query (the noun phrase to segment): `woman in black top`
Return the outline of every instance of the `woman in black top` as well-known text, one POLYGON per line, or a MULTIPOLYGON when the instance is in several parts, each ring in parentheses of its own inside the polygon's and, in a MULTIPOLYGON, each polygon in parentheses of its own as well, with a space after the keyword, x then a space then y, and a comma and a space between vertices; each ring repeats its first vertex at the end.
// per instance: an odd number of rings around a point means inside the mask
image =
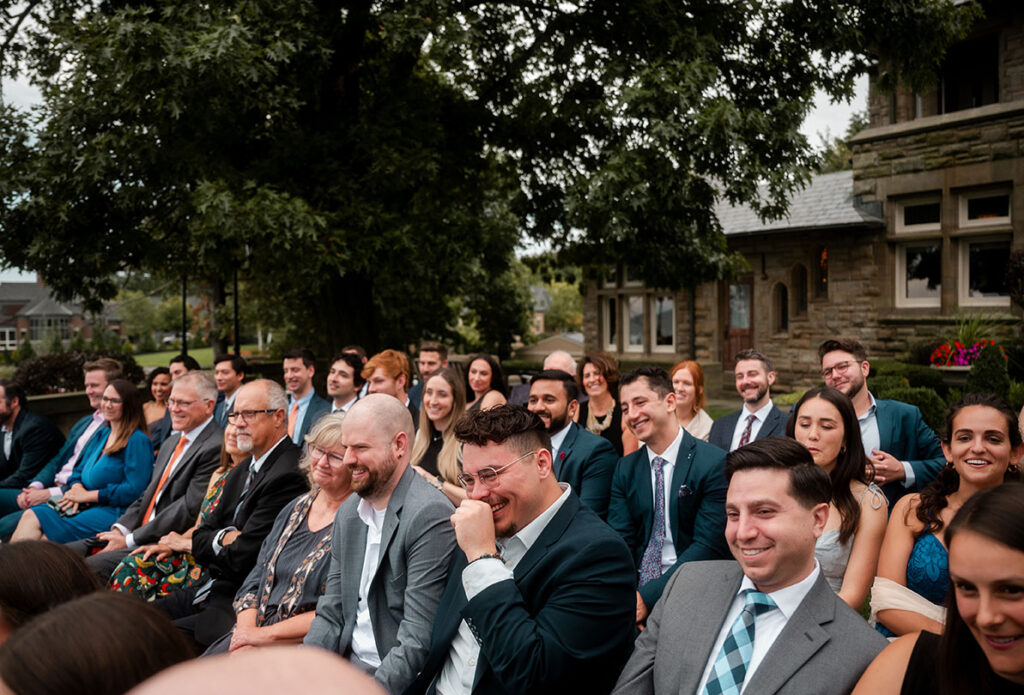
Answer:
POLYGON ((598 434, 611 442, 620 456, 631 453, 639 447, 636 437, 623 426, 621 409, 617 400, 619 375, 616 359, 604 352, 597 352, 585 356, 578 366, 577 380, 589 397, 588 401, 581 404, 577 416, 577 422, 592 433, 598 434))

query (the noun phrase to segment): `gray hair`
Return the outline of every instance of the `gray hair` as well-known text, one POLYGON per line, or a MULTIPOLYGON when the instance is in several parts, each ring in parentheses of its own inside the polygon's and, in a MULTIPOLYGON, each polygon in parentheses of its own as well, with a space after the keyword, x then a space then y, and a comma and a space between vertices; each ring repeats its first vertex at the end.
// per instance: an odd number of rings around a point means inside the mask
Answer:
POLYGON ((571 374, 575 374, 577 370, 577 362, 573 356, 568 352, 564 350, 556 350, 547 355, 544 361, 545 369, 548 369, 547 364, 552 357, 567 359, 571 366, 569 373, 571 374))
POLYGON ((185 386, 193 389, 201 400, 209 400, 216 401, 218 391, 214 378, 207 372, 197 370, 186 373, 173 381, 172 387, 179 385, 185 386))

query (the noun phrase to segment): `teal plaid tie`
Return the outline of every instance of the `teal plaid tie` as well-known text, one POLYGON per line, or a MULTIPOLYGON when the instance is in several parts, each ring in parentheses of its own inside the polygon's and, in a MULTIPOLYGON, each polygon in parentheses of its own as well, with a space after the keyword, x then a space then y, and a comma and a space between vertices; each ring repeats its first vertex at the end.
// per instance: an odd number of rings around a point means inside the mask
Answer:
POLYGON ((704 695, 738 695, 741 691, 752 654, 755 635, 755 617, 777 607, 773 600, 766 594, 749 588, 746 592, 744 608, 736 618, 716 659, 704 690, 704 695))

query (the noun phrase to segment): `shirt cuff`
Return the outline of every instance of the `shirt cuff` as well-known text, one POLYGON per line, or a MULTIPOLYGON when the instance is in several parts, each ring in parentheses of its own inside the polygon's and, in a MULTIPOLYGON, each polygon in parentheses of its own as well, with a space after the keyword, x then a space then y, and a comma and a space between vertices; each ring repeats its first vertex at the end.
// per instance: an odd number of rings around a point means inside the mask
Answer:
POLYGON ((32 481, 27 487, 34 489, 41 490, 45 489, 45 486, 39 481, 32 481))
POLYGON ((901 462, 905 472, 905 478, 902 482, 902 486, 909 489, 915 485, 916 479, 913 469, 909 462, 905 461, 901 462))
POLYGON ((49 487, 48 491, 51 497, 59 497, 63 495, 63 491, 61 487, 57 486, 53 487, 49 487))
POLYGON ((502 581, 514 579, 513 571, 497 558, 484 558, 472 562, 463 570, 462 577, 463 587, 468 601, 472 599, 487 588, 502 581))
POLYGON ((128 533, 125 537, 126 546, 128 550, 134 550, 137 546, 136 542, 135 542, 133 533, 128 533))
POLYGON ((111 527, 112 530, 117 530, 121 532, 123 536, 127 537, 130 533, 130 531, 127 527, 122 524, 118 523, 114 523, 111 527))
POLYGON ((212 547, 215 555, 219 555, 222 551, 224 546, 222 546, 221 542, 225 534, 230 531, 237 530, 237 527, 230 526, 220 530, 214 537, 212 541, 212 547))

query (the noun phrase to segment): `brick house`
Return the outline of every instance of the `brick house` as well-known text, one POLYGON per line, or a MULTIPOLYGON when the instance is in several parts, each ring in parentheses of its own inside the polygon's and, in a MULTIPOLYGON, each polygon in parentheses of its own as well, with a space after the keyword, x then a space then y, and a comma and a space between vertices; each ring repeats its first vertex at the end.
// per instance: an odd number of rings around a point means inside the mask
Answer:
POLYGON ((730 249, 744 255, 750 272, 733 280, 703 284, 693 292, 670 293, 647 287, 622 267, 588 286, 584 302, 585 350, 605 349, 625 361, 668 363, 694 356, 705 368, 711 390, 719 387, 722 374, 731 370, 734 353, 754 345, 775 359, 781 388, 818 383, 816 346, 829 335, 854 335, 866 344, 872 357, 899 357, 923 341, 949 336, 958 313, 982 312, 1000 321, 1006 336, 1020 331, 1020 309, 1012 307, 1003 280, 1006 255, 1024 243, 1024 13, 1012 2, 986 8, 988 15, 965 41, 952 47, 935 87, 922 95, 901 87, 889 96, 869 85, 869 127, 851 140, 854 170, 818 176, 791 201, 788 218, 764 225, 749 209, 723 206, 717 211, 730 249))
MULTIPOLYGON (((57 333, 64 341, 80 333, 85 340, 91 339, 93 327, 83 314, 81 306, 72 302, 60 302, 53 298, 49 288, 40 279, 35 282, 0 282, 0 350, 14 350, 26 338, 38 345, 43 345, 57 333)), ((107 330, 121 334, 120 320, 112 312, 105 310, 101 318, 107 330)))

